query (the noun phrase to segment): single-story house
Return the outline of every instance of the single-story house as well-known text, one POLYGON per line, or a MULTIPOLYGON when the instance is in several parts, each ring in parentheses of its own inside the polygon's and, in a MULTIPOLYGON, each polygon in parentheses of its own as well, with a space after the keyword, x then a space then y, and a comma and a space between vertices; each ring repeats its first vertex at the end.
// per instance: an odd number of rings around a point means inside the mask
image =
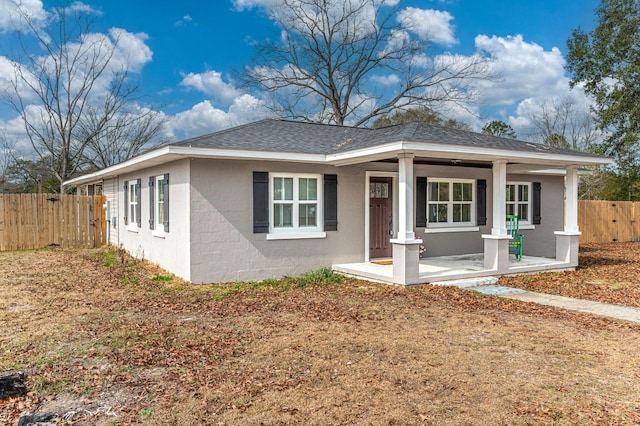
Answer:
POLYGON ((378 129, 356 128, 268 119, 162 146, 119 164, 68 181, 65 185, 100 185, 107 200, 110 242, 136 256, 148 260, 193 283, 230 282, 296 275, 328 266, 344 273, 404 285, 458 278, 576 268, 578 256, 577 188, 579 168, 612 163, 607 157, 422 123, 410 123, 378 129), (522 261, 509 254, 508 214, 518 215, 520 232, 524 235, 522 261))

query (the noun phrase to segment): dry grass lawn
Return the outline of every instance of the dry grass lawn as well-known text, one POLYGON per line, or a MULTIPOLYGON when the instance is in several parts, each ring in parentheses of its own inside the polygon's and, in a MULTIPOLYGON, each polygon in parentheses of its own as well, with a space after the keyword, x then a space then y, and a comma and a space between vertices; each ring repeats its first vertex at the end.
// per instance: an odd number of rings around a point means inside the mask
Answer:
MULTIPOLYGON (((28 374, 29 395, 0 402, 0 424, 16 424, 20 413, 59 413, 59 424, 114 425, 258 425, 299 424, 432 425, 640 424, 640 325, 486 296, 457 289, 426 286, 408 289, 352 280, 328 284, 335 276, 318 273, 308 278, 214 286, 188 286, 158 269, 109 250, 72 251, 52 250, 0 253, 0 370, 22 369, 28 374)), ((578 272, 606 279, 607 250, 596 247, 600 261, 588 261, 578 272)), ((615 286, 628 287, 630 279, 615 277, 615 286)), ((543 274, 551 280, 563 274, 543 274)))

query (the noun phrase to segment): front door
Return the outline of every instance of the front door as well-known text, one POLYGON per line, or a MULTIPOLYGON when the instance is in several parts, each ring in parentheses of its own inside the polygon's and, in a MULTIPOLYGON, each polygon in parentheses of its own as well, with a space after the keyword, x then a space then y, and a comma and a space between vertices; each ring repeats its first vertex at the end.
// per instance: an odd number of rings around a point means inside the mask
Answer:
POLYGON ((388 257, 392 257, 392 246, 390 241, 393 231, 392 202, 392 177, 370 177, 369 200, 370 204, 369 217, 369 239, 370 251, 369 255, 370 259, 377 258, 388 257))

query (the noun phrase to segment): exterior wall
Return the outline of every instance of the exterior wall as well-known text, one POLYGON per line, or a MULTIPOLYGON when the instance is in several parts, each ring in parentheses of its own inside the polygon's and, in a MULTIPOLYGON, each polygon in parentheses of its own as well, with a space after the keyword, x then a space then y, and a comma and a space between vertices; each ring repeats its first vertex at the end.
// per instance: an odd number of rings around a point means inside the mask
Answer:
MULTIPOLYGON (((392 163, 368 163, 360 165, 339 167, 278 162, 191 159, 190 164, 190 210, 189 214, 191 250, 190 280, 195 283, 225 282, 294 276, 319 268, 343 263, 362 262, 368 253, 365 246, 366 190, 366 174, 397 172, 397 165, 392 163), (253 234, 253 198, 252 171, 291 173, 329 173, 338 175, 338 231, 326 231, 326 238, 312 239, 267 240, 267 234, 253 234)), ((485 250, 482 234, 490 234, 492 225, 492 172, 490 168, 431 166, 417 164, 413 175, 442 178, 487 179, 487 225, 479 227, 478 231, 432 233, 423 228, 415 228, 416 236, 423 239, 428 256, 436 256, 481 253, 485 250)), ((524 230, 524 255, 554 257, 556 248, 554 232, 563 229, 563 178, 554 176, 508 175, 507 181, 542 182, 541 205, 542 223, 533 229, 524 230)), ((145 181, 143 177, 143 203, 145 181)))
MULTIPOLYGON (((485 234, 490 234, 492 226, 492 170, 488 168, 477 168, 434 166, 426 166, 417 164, 414 172, 415 176, 424 176, 431 178, 486 179, 487 183, 486 199, 487 203, 487 225, 479 227, 478 231, 432 233, 427 229, 415 227, 416 237, 423 239, 427 257, 480 253, 484 252, 484 241, 481 236, 485 234)), ((507 174, 507 181, 536 182, 541 182, 541 213, 542 219, 540 224, 534 225, 535 229, 525 229, 520 232, 524 235, 523 250, 524 255, 544 257, 555 257, 556 241, 554 232, 563 230, 564 218, 564 178, 560 176, 539 176, 528 174, 523 175, 507 174)))
POLYGON ((507 174, 507 181, 516 181, 541 182, 541 224, 535 225, 535 229, 525 229, 520 232, 524 235, 523 244, 523 255, 527 256, 550 257, 554 258, 556 255, 556 237, 553 232, 564 230, 564 176, 537 176, 529 174, 521 175, 515 175, 507 174))
POLYGON ((484 241, 481 236, 491 232, 492 203, 492 170, 488 168, 455 167, 447 166, 428 166, 416 164, 414 168, 414 175, 430 178, 486 179, 487 183, 487 191, 486 195, 487 205, 487 226, 479 226, 479 231, 450 232, 434 233, 428 228, 415 228, 416 237, 423 239, 427 257, 480 253, 484 252, 484 241))
POLYGON ((108 243, 119 247, 118 222, 118 218, 121 216, 119 212, 118 193, 119 186, 117 178, 103 179, 103 194, 106 196, 108 204, 111 208, 106 213, 107 218, 108 234, 109 238, 108 243))
POLYGON ((191 258, 190 239, 190 209, 189 160, 185 159, 119 176, 116 180, 118 197, 117 231, 119 244, 133 256, 145 259, 158 264, 167 270, 186 280, 191 280, 190 269, 191 258), (165 174, 169 172, 169 232, 160 237, 154 235, 149 225, 150 214, 149 203, 149 177, 165 174), (140 197, 141 209, 141 227, 130 231, 124 223, 125 208, 123 186, 125 181, 137 180, 141 178, 141 192, 140 197))
POLYGON ((191 202, 190 221, 192 225, 190 233, 192 257, 190 277, 193 283, 252 280, 293 276, 338 263, 360 262, 364 260, 364 204, 365 168, 358 166, 340 167, 278 162, 193 159, 191 163, 191 202), (326 231, 326 238, 311 239, 267 240, 267 234, 253 234, 253 171, 292 173, 325 173, 338 175, 338 231, 326 231))

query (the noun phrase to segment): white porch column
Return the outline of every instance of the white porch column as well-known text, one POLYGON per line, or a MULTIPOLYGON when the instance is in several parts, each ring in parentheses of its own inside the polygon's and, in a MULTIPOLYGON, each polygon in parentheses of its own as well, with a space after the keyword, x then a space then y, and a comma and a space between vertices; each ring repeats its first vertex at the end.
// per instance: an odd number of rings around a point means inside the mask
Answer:
POLYGON ((413 192, 414 185, 413 161, 414 155, 405 153, 398 155, 399 173, 399 195, 398 199, 399 205, 398 231, 397 240, 402 241, 414 241, 413 216, 413 201, 414 197, 413 192))
POLYGON ((579 238, 580 234, 578 223, 578 166, 571 165, 566 168, 565 187, 565 223, 563 231, 559 231, 555 232, 556 238, 556 259, 560 261, 567 262, 571 266, 578 266, 578 260, 579 238))
POLYGON ((414 205, 414 184, 413 161, 414 155, 409 153, 398 154, 398 231, 397 238, 391 240, 393 247, 393 281, 398 284, 415 284, 419 282, 419 245, 424 241, 415 238, 413 213, 414 205))
POLYGON ((484 264, 485 268, 494 270, 499 273, 507 272, 509 264, 508 242, 510 238, 506 228, 506 176, 507 162, 504 160, 498 160, 493 162, 492 173, 492 190, 493 194, 492 201, 492 227, 490 235, 482 235, 484 242, 484 264))
POLYGON ((564 230, 565 232, 574 233, 579 232, 578 221, 578 170, 577 166, 569 166, 566 170, 565 186, 566 188, 565 200, 566 204, 565 211, 565 223, 564 230))
POLYGON ((493 211, 493 215, 491 235, 502 237, 508 235, 506 227, 506 170, 507 162, 503 160, 494 161, 492 170, 493 172, 493 187, 493 202, 492 207, 493 211))

